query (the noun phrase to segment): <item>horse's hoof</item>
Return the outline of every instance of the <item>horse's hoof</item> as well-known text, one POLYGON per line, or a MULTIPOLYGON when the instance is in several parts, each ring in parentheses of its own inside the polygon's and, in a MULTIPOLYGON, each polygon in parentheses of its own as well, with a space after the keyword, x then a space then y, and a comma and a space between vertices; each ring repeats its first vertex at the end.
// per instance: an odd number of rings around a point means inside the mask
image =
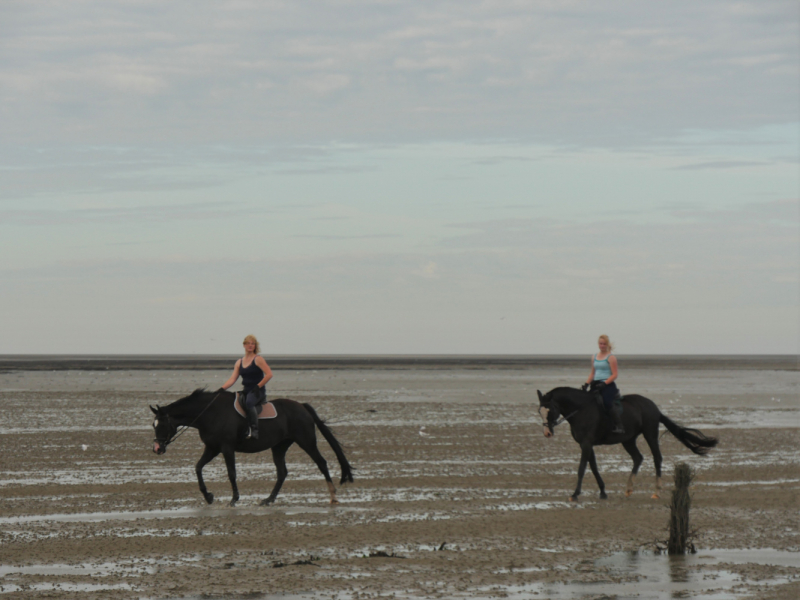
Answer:
POLYGON ((655 494, 652 494, 651 499, 657 500, 655 499, 660 499, 660 497, 657 493, 653 493, 655 494))
POLYGON ((261 506, 266 506, 270 505, 274 503, 274 498, 267 498, 263 500, 260 503, 261 506))
POLYGON ((333 505, 338 505, 339 503, 339 501, 338 500, 334 498, 335 499, 331 499, 330 504, 333 505))
POLYGON ((634 490, 626 490, 625 495, 626 497, 630 497, 632 495, 633 491, 634 490))
POLYGON ((235 507, 237 502, 236 500, 231 500, 229 504, 230 507, 235 507))
POLYGON ((606 493, 605 492, 601 492, 599 497, 600 497, 601 500, 606 500, 608 497, 606 493))
POLYGON ((576 502, 578 501, 578 497, 576 496, 570 496, 569 499, 570 502, 576 502))
POLYGON ((213 493, 209 493, 204 496, 205 500, 209 506, 210 505, 213 504, 214 500, 214 496, 213 493))

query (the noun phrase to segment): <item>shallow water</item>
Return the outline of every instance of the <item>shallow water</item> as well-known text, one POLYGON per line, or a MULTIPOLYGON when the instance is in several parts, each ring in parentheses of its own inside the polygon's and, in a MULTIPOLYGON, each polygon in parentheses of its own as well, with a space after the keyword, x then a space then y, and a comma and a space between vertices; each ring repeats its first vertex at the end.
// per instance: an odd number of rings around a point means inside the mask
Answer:
POLYGON ((275 512, 287 515, 293 515, 310 513, 315 514, 326 514, 334 510, 341 512, 355 512, 363 509, 344 507, 330 508, 312 507, 282 507, 269 507, 269 513, 264 510, 230 507, 217 509, 207 508, 182 508, 167 510, 133 511, 78 513, 63 514, 29 515, 0 518, 0 524, 24 524, 53 522, 58 523, 92 522, 115 521, 132 521, 152 519, 165 519, 211 517, 227 517, 245 515, 266 516, 275 512))
MULTIPOLYGON (((594 582, 544 583, 505 586, 501 585, 486 586, 455 593, 443 591, 436 597, 459 599, 487 600, 503 597, 522 600, 537 596, 555 600, 578 600, 602 598, 612 598, 616 600, 669 600, 699 597, 712 600, 735 600, 752 595, 743 589, 744 584, 755 582, 722 566, 753 564, 799 567, 800 554, 769 549, 749 550, 701 550, 696 555, 672 556, 641 552, 620 553, 578 566, 577 571, 595 573, 598 579, 594 582)), ((250 595, 251 600, 314 600, 333 597, 343 600, 355 600, 359 595, 345 592, 322 594, 250 595)), ((766 587, 800 580, 800 571, 792 575, 757 580, 760 585, 766 587)), ((539 567, 500 568, 496 573, 531 573, 546 570, 539 567)), ((396 598, 414 598, 415 596, 398 589, 389 595, 396 598)), ((215 596, 186 596, 182 600, 217 600, 215 596)), ((340 574, 337 576, 354 578, 354 574, 340 574)))

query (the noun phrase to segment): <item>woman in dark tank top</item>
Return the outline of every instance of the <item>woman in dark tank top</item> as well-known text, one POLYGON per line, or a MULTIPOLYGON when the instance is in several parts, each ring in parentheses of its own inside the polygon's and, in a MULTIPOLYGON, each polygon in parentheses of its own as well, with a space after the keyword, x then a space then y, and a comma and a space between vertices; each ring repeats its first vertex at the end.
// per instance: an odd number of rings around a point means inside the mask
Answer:
POLYGON ((272 377, 272 371, 264 359, 259 355, 260 346, 254 335, 247 335, 243 342, 245 353, 244 357, 236 361, 232 375, 223 385, 221 389, 226 390, 235 384, 238 379, 242 377, 243 387, 242 398, 244 398, 243 407, 247 414, 250 427, 247 438, 258 439, 258 411, 256 407, 266 401, 266 384, 272 377))

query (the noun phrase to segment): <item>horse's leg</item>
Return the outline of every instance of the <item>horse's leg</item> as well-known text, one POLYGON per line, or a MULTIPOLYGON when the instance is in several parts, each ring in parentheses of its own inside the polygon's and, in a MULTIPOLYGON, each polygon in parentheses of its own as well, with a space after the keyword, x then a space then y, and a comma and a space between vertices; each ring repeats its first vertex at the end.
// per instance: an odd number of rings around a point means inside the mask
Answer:
POLYGON ((591 445, 586 446, 582 446, 582 450, 578 473, 578 477, 576 489, 570 499, 570 501, 576 501, 581 492, 582 482, 590 455, 593 453, 593 449, 591 445))
POLYGON ((325 478, 330 495, 330 504, 337 504, 339 503, 335 493, 335 488, 327 466, 327 462, 318 450, 315 437, 312 432, 310 440, 297 440, 298 445, 308 454, 317 465, 325 478))
POLYGON ((239 494, 236 480, 235 451, 230 447, 222 449, 222 451, 225 461, 228 475, 232 490, 232 498, 230 502, 230 506, 235 506, 239 498, 239 494))
POLYGON ((636 444, 636 437, 627 441, 622 444, 633 460, 633 467, 628 479, 625 493, 626 497, 630 497, 633 492, 634 480, 643 461, 643 457, 636 444))
POLYGON ((656 428, 655 432, 649 431, 644 432, 645 439, 652 453, 656 472, 655 487, 654 492, 651 497, 653 499, 659 499, 662 485, 661 479, 662 475, 662 456, 658 441, 658 432, 656 428))
POLYGON ((262 506, 268 505, 274 502, 288 474, 288 470, 286 466, 285 455, 288 449, 294 442, 293 440, 286 440, 272 448, 273 459, 277 472, 277 476, 275 485, 269 497, 261 501, 262 506))
POLYGON ((200 490, 205 500, 209 505, 213 503, 214 499, 213 493, 208 492, 202 475, 202 471, 205 465, 215 458, 221 451, 217 448, 213 448, 209 446, 206 446, 203 454, 196 465, 196 473, 200 490))
POLYGON ((605 491, 605 487, 604 482, 601 477, 597 466, 595 453, 593 448, 589 457, 589 464, 592 472, 598 484, 600 491, 600 499, 607 499, 607 495, 605 491))

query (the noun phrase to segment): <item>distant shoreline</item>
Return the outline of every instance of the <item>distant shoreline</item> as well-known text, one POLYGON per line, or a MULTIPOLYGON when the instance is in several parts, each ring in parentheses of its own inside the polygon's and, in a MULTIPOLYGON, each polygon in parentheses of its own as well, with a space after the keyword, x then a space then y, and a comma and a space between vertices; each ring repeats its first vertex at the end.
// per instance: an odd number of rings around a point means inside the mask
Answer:
MULTIPOLYGON (((584 367, 590 362, 587 355, 317 355, 299 356, 266 356, 270 366, 277 370, 344 370, 367 369, 409 370, 466 369, 492 370, 509 369, 584 367)), ((0 355, 0 372, 27 371, 182 370, 230 369, 239 355, 0 355)), ((692 369, 799 370, 800 358, 796 355, 627 355, 621 354, 618 359, 627 368, 692 369)))

